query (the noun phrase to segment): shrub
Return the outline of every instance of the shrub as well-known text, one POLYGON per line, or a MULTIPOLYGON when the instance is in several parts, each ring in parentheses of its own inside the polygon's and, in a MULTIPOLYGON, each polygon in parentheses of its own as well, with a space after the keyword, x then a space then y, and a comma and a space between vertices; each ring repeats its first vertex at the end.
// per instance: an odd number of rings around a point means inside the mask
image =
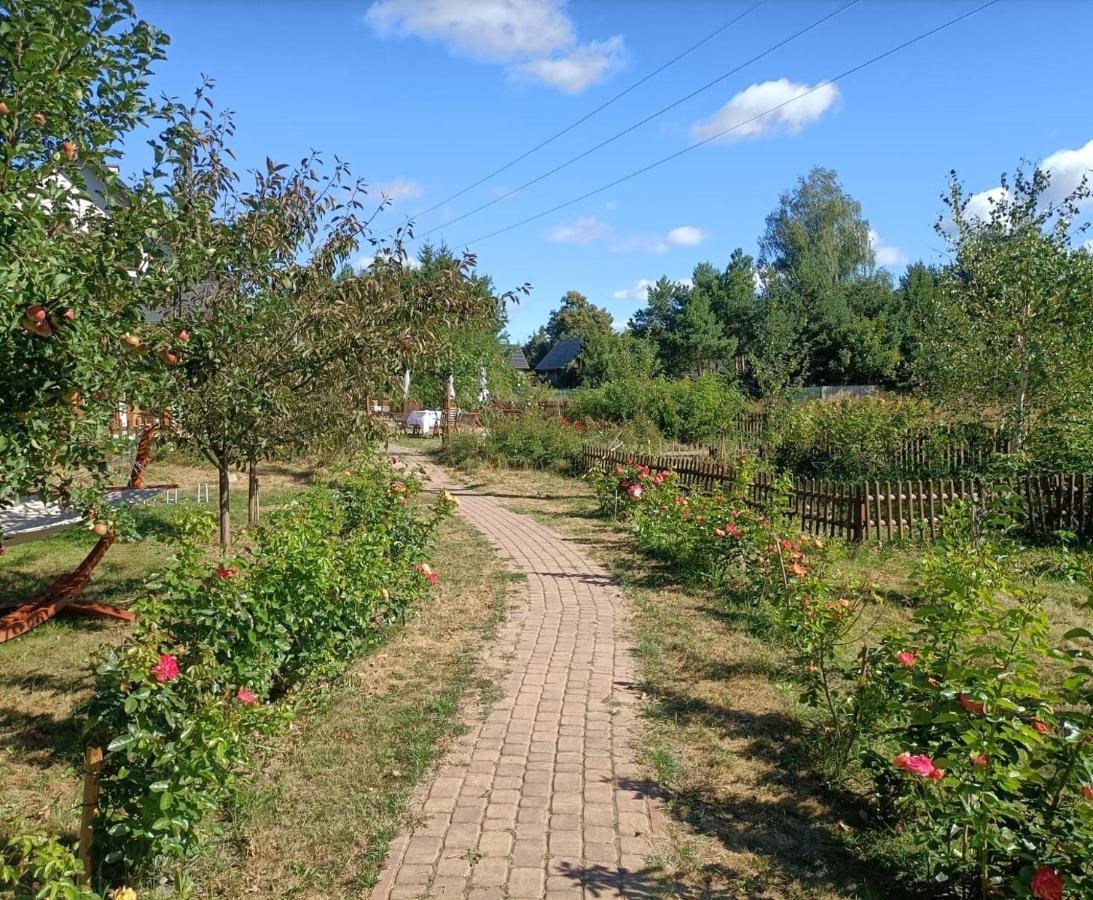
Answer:
POLYGON ((13 834, 0 849, 0 897, 9 897, 18 900, 102 900, 99 894, 79 884, 83 868, 73 849, 60 841, 39 832, 13 834))
POLYGON ((584 443, 587 437, 587 428, 582 422, 544 416, 541 410, 532 408, 516 416, 494 416, 488 421, 485 448, 486 457, 490 462, 513 467, 552 468, 564 471, 578 471, 581 464, 584 443))
POLYGON ((685 493, 669 473, 652 473, 640 466, 625 465, 591 475, 604 512, 630 519, 640 548, 731 601, 756 604, 789 650, 789 659, 803 686, 801 700, 818 711, 823 762, 835 782, 846 782, 849 769, 872 780, 875 795, 935 880, 978 895, 1056 896, 1055 886, 1085 897, 1093 888, 1087 862, 1093 827, 1093 633, 1075 628, 1054 646, 1039 597, 1017 588, 1009 577, 1007 543, 998 533, 1012 527, 1003 512, 996 523, 955 504, 944 526, 944 541, 927 555, 920 583, 928 602, 916 610, 908 628, 873 631, 870 593, 834 581, 828 563, 835 550, 820 540, 794 532, 778 495, 766 512, 747 507, 745 483, 726 493, 685 493))
POLYGON ((486 449, 486 443, 484 437, 474 433, 457 433, 450 435, 446 443, 442 445, 437 454, 438 460, 443 464, 460 468, 473 468, 482 462, 485 457, 486 449))
POLYGON ((409 501, 420 485, 385 464, 370 464, 334 484, 318 487, 273 514, 243 556, 213 564, 204 556, 213 523, 195 514, 182 524, 186 536, 168 569, 148 582, 148 595, 137 604, 141 619, 129 640, 103 654, 88 710, 87 740, 105 747, 96 835, 100 871, 107 876, 152 867, 189 853, 211 827, 210 817, 232 794, 238 774, 252 766, 258 738, 285 726, 306 683, 339 673, 352 659, 381 638, 387 626, 400 620, 436 578, 423 560, 430 534, 451 503, 444 497, 427 515, 409 501))
POLYGON ((681 442, 696 443, 715 440, 726 432, 743 406, 743 399, 737 390, 718 375, 705 375, 695 379, 626 378, 608 382, 596 388, 574 391, 573 415, 584 420, 615 423, 648 422, 655 426, 663 437, 681 442))

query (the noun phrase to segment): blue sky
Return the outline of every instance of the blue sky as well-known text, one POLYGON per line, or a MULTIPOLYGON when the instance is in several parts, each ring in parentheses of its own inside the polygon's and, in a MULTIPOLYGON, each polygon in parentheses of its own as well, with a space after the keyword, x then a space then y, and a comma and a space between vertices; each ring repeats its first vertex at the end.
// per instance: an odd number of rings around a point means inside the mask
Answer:
MULTIPOLYGON (((1093 165, 1092 87, 1085 37, 1093 33, 1093 4, 1084 0, 1005 0, 834 85, 821 88, 637 178, 494 238, 476 239, 569 200, 789 99, 923 31, 980 5, 982 0, 865 0, 594 154, 460 222, 453 219, 577 155, 843 6, 847 0, 767 0, 733 26, 544 149, 417 221, 417 235, 473 250, 500 290, 530 281, 533 293, 511 312, 510 333, 520 340, 543 321, 567 289, 580 290, 624 322, 641 305, 642 281, 686 277, 700 260, 723 266, 737 245, 753 254, 766 216, 782 193, 815 164, 835 168, 877 233, 878 260, 898 273, 908 259, 940 260, 944 244, 933 231, 949 170, 955 167, 971 192, 989 191, 1022 160, 1049 162, 1064 183, 1093 165)), ((755 0, 653 2, 649 0, 379 0, 246 3, 241 0, 138 0, 138 13, 167 31, 173 41, 154 87, 171 95, 188 95, 203 72, 215 77, 217 105, 235 111, 238 128, 235 148, 242 166, 297 159, 313 147, 351 162, 354 172, 396 200, 377 222, 381 231, 455 193, 560 130, 754 5, 755 0)))

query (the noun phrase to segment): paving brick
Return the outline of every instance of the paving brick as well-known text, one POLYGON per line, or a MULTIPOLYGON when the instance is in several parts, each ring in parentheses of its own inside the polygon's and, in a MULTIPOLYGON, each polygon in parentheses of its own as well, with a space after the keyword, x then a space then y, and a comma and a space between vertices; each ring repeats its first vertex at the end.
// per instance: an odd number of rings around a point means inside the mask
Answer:
POLYGON ((372 895, 376 898, 460 897, 466 900, 579 900, 586 895, 580 879, 585 867, 596 869, 596 884, 587 891, 598 900, 625 896, 643 891, 639 873, 653 848, 661 821, 654 790, 632 788, 640 776, 633 749, 633 735, 638 726, 636 698, 625 686, 636 682, 625 600, 605 569, 545 525, 506 509, 500 500, 450 484, 442 471, 411 452, 401 454, 410 466, 422 464, 435 488, 448 487, 461 499, 459 514, 482 533, 511 567, 528 575, 521 594, 510 599, 508 620, 486 660, 506 667, 493 676, 504 694, 454 745, 429 782, 418 787, 411 809, 422 825, 392 842, 389 861, 372 895))

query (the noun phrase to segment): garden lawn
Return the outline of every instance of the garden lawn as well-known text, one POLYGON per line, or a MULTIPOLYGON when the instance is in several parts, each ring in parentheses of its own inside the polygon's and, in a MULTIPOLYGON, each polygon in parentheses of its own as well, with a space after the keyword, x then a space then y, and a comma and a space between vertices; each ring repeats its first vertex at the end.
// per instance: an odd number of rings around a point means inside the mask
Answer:
MULTIPOLYGON (((0 645, 0 826, 15 818, 60 834, 74 834, 78 820, 77 804, 79 787, 77 768, 83 752, 75 709, 87 698, 92 679, 92 657, 103 646, 120 642, 128 632, 126 624, 80 616, 61 616, 14 640, 0 645)), ((135 513, 143 541, 115 544, 101 561, 83 595, 85 599, 125 607, 139 595, 148 576, 170 558, 174 523, 182 505, 194 505, 197 482, 209 482, 215 499, 215 469, 166 460, 156 462, 148 469, 147 483, 179 482, 179 506, 158 500, 136 508, 135 513)), ((0 607, 31 598, 61 574, 74 570, 97 540, 86 527, 76 526, 49 538, 12 547, 0 560, 0 607)), ((312 465, 271 463, 259 467, 264 510, 276 506, 307 487, 314 472, 312 465)), ((242 530, 246 522, 246 480, 233 484, 232 508, 235 529, 242 530)))
MULTIPOLYGON (((279 740, 262 768, 246 785, 227 819, 226 836, 184 867, 192 882, 191 897, 334 898, 357 896, 375 883, 390 844, 402 824, 413 788, 461 729, 462 713, 474 714, 492 698, 496 684, 478 664, 503 615, 511 576, 478 533, 456 517, 443 523, 432 563, 440 578, 433 598, 406 627, 356 665, 317 701, 311 713, 299 719, 287 738, 279 740)), ((176 896, 165 889, 160 897, 176 896)))

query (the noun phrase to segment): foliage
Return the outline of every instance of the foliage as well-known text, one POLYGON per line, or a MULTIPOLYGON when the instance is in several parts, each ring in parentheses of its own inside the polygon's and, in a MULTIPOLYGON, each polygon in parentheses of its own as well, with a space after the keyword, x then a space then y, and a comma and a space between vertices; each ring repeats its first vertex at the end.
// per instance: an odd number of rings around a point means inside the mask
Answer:
POLYGON ((769 455, 775 466, 805 477, 851 480, 895 477, 919 474, 938 476, 953 474, 951 448, 965 446, 968 471, 983 471, 994 449, 995 436, 990 428, 974 424, 953 425, 944 421, 939 412, 927 401, 907 397, 875 396, 837 401, 805 401, 792 407, 770 423, 767 438, 771 445, 769 455), (900 460, 901 447, 922 439, 921 455, 900 460))
POLYGON ((425 515, 409 499, 420 489, 417 481, 385 464, 370 464, 277 510, 242 556, 213 565, 204 552, 212 523, 198 515, 184 521, 187 536, 169 568, 148 582, 148 595, 138 603, 139 624, 124 645, 104 651, 88 710, 87 740, 105 748, 95 843, 102 877, 154 867, 189 853, 214 825, 209 816, 232 794, 237 777, 253 764, 260 736, 274 732, 291 719, 294 705, 310 682, 335 675, 407 613, 437 577, 425 562, 426 547, 436 523, 452 506, 445 496, 425 515))
POLYGON ((175 106, 173 124, 153 147, 165 170, 161 177, 178 217, 166 238, 174 263, 191 289, 173 296, 168 315, 179 344, 169 397, 182 439, 198 449, 219 471, 222 548, 229 549, 229 470, 280 453, 344 446, 367 429, 366 399, 386 393, 405 368, 415 369, 418 359, 436 359, 438 348, 457 330, 485 322, 495 326, 507 296, 499 298, 468 273, 474 258, 435 255, 422 277, 406 273, 401 246, 380 248, 366 274, 335 276, 368 233, 361 182, 352 180, 347 166, 339 161, 329 170, 314 152, 293 168, 267 159, 265 171, 252 173, 253 188, 244 189, 230 164, 233 123, 229 116, 213 117, 205 84, 190 107, 175 106))
POLYGON ((83 867, 74 850, 56 839, 37 832, 20 832, 7 838, 0 848, 0 896, 16 900, 102 900, 99 894, 80 884, 83 867))
POLYGON ((418 354, 411 380, 411 396, 427 408, 439 408, 443 403, 449 374, 453 375, 458 407, 465 409, 481 408, 480 372, 485 371, 491 401, 511 396, 515 386, 515 374, 509 365, 508 341, 504 333, 507 317, 504 300, 496 296, 490 276, 475 274, 472 266, 458 259, 445 247, 436 248, 426 244, 419 253, 416 267, 404 267, 402 278, 405 291, 410 295, 466 292, 475 296, 481 304, 481 314, 471 319, 453 321, 436 329, 435 348, 429 353, 418 354))
POLYGON ((488 419, 484 450, 486 459, 492 463, 514 467, 545 468, 578 471, 581 464, 584 444, 588 438, 587 427, 581 422, 544 416, 541 410, 532 408, 515 416, 495 415, 488 419))
POLYGON ((716 440, 727 431, 744 404, 740 393, 719 375, 707 374, 694 379, 637 378, 626 377, 604 383, 595 388, 580 389, 574 394, 572 411, 575 417, 591 421, 649 423, 666 438, 691 443, 716 440))
MULTIPOLYGON (((106 462, 119 451, 109 434, 110 421, 120 399, 141 402, 163 381, 163 360, 128 346, 124 337, 141 323, 143 307, 152 306, 173 280, 156 237, 169 214, 150 185, 126 186, 113 165, 121 141, 141 124, 158 118, 160 111, 147 97, 152 63, 162 58, 167 39, 161 32, 137 18, 127 0, 15 0, 0 18, 0 282, 0 503, 29 491, 66 498, 76 478, 99 484, 107 477, 106 462)), ((161 349, 167 335, 163 328, 149 328, 143 349, 161 349)))
POLYGON ((1091 193, 1085 181, 1066 196, 1055 200, 1049 174, 1037 168, 1030 173, 1019 170, 1012 180, 1004 177, 984 216, 969 209, 970 199, 953 174, 948 201, 949 219, 938 223, 938 232, 950 242, 954 260, 944 271, 942 294, 932 322, 930 354, 935 358, 936 391, 947 396, 970 400, 982 408, 999 408, 1011 431, 1014 450, 1022 451, 1030 424, 1053 415, 1087 414, 1093 402, 1093 256, 1076 248, 1078 229, 1072 223, 1091 193))
POLYGON ((752 509, 740 499, 747 495, 747 476, 729 493, 687 494, 670 475, 627 464, 590 475, 605 512, 630 519, 638 545, 696 583, 713 588, 730 602, 756 604, 789 651, 790 663, 802 685, 801 701, 815 708, 824 763, 834 784, 846 784, 853 770, 870 779, 884 814, 912 844, 934 879, 985 897, 999 893, 1042 896, 1051 884, 1083 897, 1091 888, 1086 851, 1093 837, 1093 634, 1081 627, 1065 634, 1061 645, 1051 642, 1040 598, 1018 588, 1010 579, 1007 543, 997 530, 1010 528, 1004 509, 986 520, 957 505, 945 522, 943 543, 927 556, 920 581, 926 598, 906 628, 877 628, 873 609, 880 600, 864 590, 834 580, 828 563, 835 549, 821 540, 795 533, 784 511, 785 482, 765 511, 752 509))
POLYGON ((572 289, 564 295, 558 308, 552 311, 545 327, 538 330, 524 346, 525 355, 533 369, 552 347, 561 340, 575 338, 590 344, 612 333, 613 318, 609 311, 590 302, 586 296, 572 289))

